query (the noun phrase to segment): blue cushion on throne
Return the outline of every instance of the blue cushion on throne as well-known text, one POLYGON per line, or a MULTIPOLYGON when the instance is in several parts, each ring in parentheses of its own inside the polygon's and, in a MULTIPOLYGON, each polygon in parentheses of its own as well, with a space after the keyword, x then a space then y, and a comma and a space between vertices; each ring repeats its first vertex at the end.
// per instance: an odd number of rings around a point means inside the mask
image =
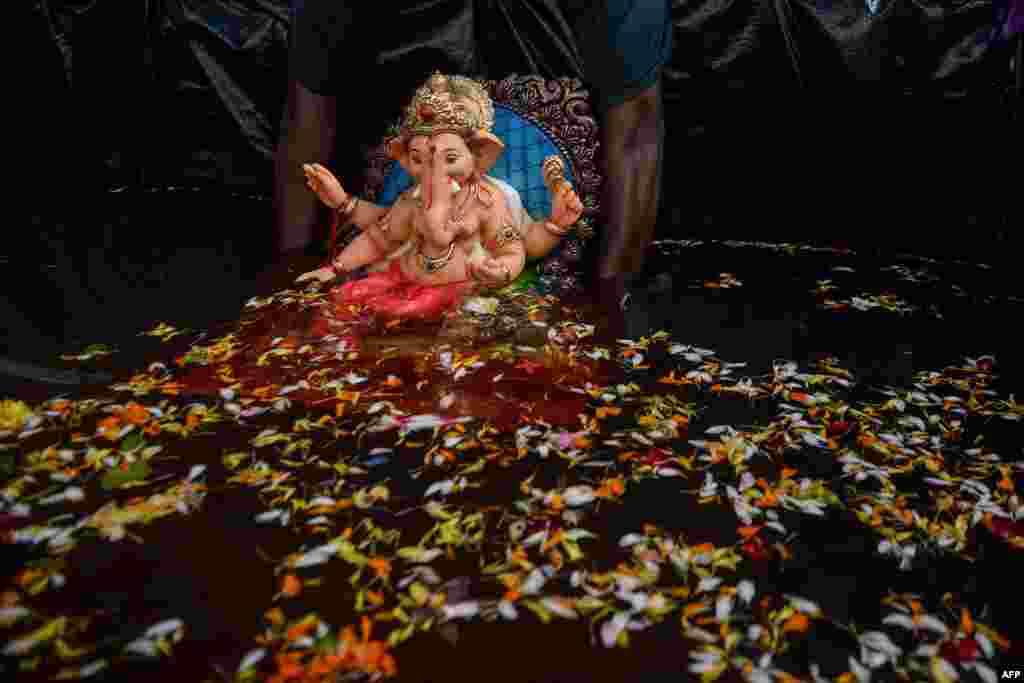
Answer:
MULTIPOLYGON (((495 120, 493 131, 505 144, 505 148, 489 175, 507 182, 519 192, 524 206, 533 218, 542 219, 550 215, 551 207, 550 194, 543 182, 542 163, 547 156, 558 155, 564 162, 566 179, 575 184, 569 163, 546 132, 529 120, 501 104, 494 104, 495 120)), ((391 165, 378 198, 378 203, 385 206, 391 205, 400 193, 410 188, 413 183, 412 179, 398 163, 391 165)))

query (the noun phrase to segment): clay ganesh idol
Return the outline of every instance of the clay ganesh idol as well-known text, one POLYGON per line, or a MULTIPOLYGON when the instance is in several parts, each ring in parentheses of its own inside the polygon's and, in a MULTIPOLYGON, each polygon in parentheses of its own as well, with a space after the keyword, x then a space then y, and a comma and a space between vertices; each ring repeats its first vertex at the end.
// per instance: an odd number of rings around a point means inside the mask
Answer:
POLYGON ((364 266, 371 271, 367 277, 347 282, 334 291, 339 303, 362 303, 379 315, 396 318, 437 318, 475 290, 505 287, 521 273, 528 259, 538 258, 550 252, 582 214, 582 204, 568 182, 562 179, 560 159, 550 156, 544 163, 545 180, 552 193, 552 215, 546 221, 534 221, 523 207, 518 192, 503 181, 487 175, 505 147, 491 131, 494 120, 493 105, 482 85, 466 77, 435 74, 416 92, 403 117, 399 135, 388 143, 388 150, 415 182, 391 207, 382 207, 349 195, 331 173, 319 164, 304 165, 308 185, 326 204, 362 231, 329 265, 298 277, 298 282, 315 279, 325 282, 364 266))

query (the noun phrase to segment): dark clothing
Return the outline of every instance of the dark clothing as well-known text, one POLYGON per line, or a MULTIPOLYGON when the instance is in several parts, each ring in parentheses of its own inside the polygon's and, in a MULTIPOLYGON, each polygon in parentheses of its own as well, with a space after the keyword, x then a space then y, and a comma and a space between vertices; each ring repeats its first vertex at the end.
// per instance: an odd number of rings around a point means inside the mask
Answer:
POLYGON ((618 104, 652 86, 670 55, 672 44, 669 0, 442 0, 404 3, 403 9, 392 9, 396 3, 378 3, 387 10, 373 7, 374 3, 347 3, 340 0, 295 0, 291 55, 291 75, 315 94, 339 96, 352 106, 341 105, 342 111, 394 121, 413 90, 435 71, 498 79, 514 74, 538 74, 547 78, 578 77, 589 87, 598 110, 618 104))
MULTIPOLYGON (((465 0, 406 3, 404 9, 384 11, 372 7, 373 2, 346 2, 342 0, 296 0, 292 33, 290 67, 292 77, 316 94, 338 97, 340 139, 346 137, 345 129, 357 119, 361 122, 373 122, 386 126, 396 119, 415 88, 436 70, 448 73, 470 74, 475 68, 472 29, 473 3, 465 0)), ((400 3, 379 3, 392 9, 400 3)))
POLYGON ((669 1, 633 0, 608 0, 604 2, 563 2, 562 4, 585 5, 586 9, 575 15, 574 32, 578 39, 585 68, 584 80, 593 91, 594 101, 599 111, 620 104, 635 97, 652 86, 659 79, 661 67, 669 61, 672 48, 672 28, 669 1))

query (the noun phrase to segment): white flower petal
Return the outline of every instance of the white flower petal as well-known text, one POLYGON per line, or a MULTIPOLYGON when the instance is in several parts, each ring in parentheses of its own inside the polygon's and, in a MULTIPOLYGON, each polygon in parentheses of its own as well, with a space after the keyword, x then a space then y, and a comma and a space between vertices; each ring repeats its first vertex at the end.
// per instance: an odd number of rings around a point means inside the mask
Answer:
POLYGON ((689 627, 684 630, 684 635, 689 638, 706 643, 713 644, 718 643, 718 636, 704 629, 696 627, 689 627))
POLYGON ((547 578, 543 572, 539 569, 534 569, 520 587, 520 592, 524 595, 533 595, 539 592, 547 582, 547 578))
POLYGON ((710 672, 723 665, 712 661, 707 660, 703 661, 699 661, 692 664, 688 667, 689 672, 697 674, 704 674, 710 672))
POLYGON ((864 646, 873 650, 884 653, 891 656, 899 656, 903 651, 892 642, 888 635, 880 631, 867 631, 860 638, 860 643, 864 646))
POLYGON ((645 593, 632 593, 620 592, 617 596, 622 600, 630 604, 630 607, 633 612, 639 612, 644 610, 647 608, 649 601, 649 596, 645 593))
POLYGON ((255 521, 258 523, 265 523, 275 521, 284 514, 284 510, 271 510, 260 514, 255 517, 255 521))
POLYGON ((722 582, 722 579, 715 577, 703 577, 699 583, 695 592, 699 593, 702 592, 715 590, 722 582))
POLYGON ((977 673, 984 683, 996 683, 998 680, 998 675, 994 670, 985 664, 980 662, 972 662, 973 668, 976 673, 977 673))
POLYGON ((943 658, 934 656, 931 660, 931 670, 933 677, 942 680, 959 680, 960 676, 955 667, 949 662, 943 658))
POLYGON ((498 605, 498 611, 505 620, 512 621, 518 619, 518 610, 514 604, 505 600, 501 600, 498 605))
POLYGON ((637 544, 645 542, 648 539, 642 535, 634 533, 630 533, 622 537, 619 542, 619 546, 623 548, 627 548, 637 544))
POLYGON ((434 494, 447 495, 451 493, 454 488, 455 483, 454 480, 443 480, 445 481, 436 482, 428 487, 423 497, 428 497, 434 494))
POLYGON ((297 648, 303 649, 312 648, 315 644, 316 641, 310 636, 304 636, 296 639, 291 642, 292 647, 297 648))
POLYGON ((158 639, 173 634, 179 635, 184 628, 184 622, 178 618, 173 618, 167 620, 161 621, 147 629, 143 637, 153 639, 158 639))
POLYGON ((542 600, 543 606, 549 611, 564 618, 571 619, 575 619, 579 616, 576 611, 559 599, 553 597, 549 597, 542 600))
POLYGON ((110 665, 106 659, 100 659, 79 668, 76 674, 77 678, 82 679, 89 678, 104 670, 110 665))
POLYGON ((862 649, 861 654, 861 658, 866 666, 870 669, 876 669, 884 665, 888 661, 888 657, 884 653, 862 649))
POLYGON ((296 560, 293 565, 294 568, 302 568, 319 565, 327 562, 336 554, 337 550, 333 545, 319 547, 305 554, 296 560))
POLYGON ((918 617, 918 622, 921 627, 935 632, 941 635, 947 634, 949 630, 947 626, 940 620, 934 616, 925 614, 918 617))
POLYGON ((850 655, 849 660, 850 669, 857 678, 859 683, 870 683, 872 675, 870 670, 862 665, 858 660, 851 656, 850 655))
POLYGON ((909 630, 914 630, 915 626, 914 621, 908 616, 901 614, 891 614, 883 619, 883 624, 890 625, 897 625, 909 630))
POLYGON ((625 629, 630 617, 628 613, 622 612, 615 615, 601 626, 601 636, 603 645, 609 648, 615 646, 617 640, 620 633, 625 629))
POLYGON ((237 670, 240 673, 253 667, 267 655, 267 650, 263 648, 259 648, 250 651, 241 661, 237 670))
POLYGON ((716 601, 716 611, 715 616, 717 620, 721 622, 726 621, 730 617, 733 608, 734 602, 731 596, 720 596, 716 601))
POLYGON ((593 501, 596 496, 593 488, 585 485, 571 486, 564 491, 563 496, 565 504, 571 507, 576 507, 584 505, 593 501))
POLYGON ((125 651, 131 653, 147 657, 154 657, 158 656, 159 652, 156 645, 152 640, 146 639, 140 639, 131 642, 125 647, 125 651))
POLYGON ((975 638, 984 654, 988 659, 992 659, 995 655, 995 651, 992 643, 990 639, 980 632, 975 632, 975 638))
POLYGON ((819 606, 815 603, 802 597, 790 595, 786 595, 786 597, 792 607, 798 611, 813 617, 817 617, 821 616, 822 612, 819 606))
POLYGON ((479 603, 475 601, 464 601, 466 602, 457 603, 453 605, 445 605, 443 609, 446 619, 463 619, 475 616, 479 613, 479 603))
POLYGON ((722 657, 721 653, 713 650, 703 650, 701 651, 691 651, 690 656, 692 659, 703 662, 709 662, 716 663, 721 661, 722 657))

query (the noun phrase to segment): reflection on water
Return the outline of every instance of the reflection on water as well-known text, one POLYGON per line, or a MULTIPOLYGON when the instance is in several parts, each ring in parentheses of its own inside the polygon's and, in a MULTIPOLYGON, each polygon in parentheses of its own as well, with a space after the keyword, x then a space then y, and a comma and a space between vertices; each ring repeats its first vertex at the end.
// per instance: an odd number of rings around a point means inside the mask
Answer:
POLYGON ((188 368, 181 378, 182 391, 194 393, 230 392, 243 410, 258 410, 259 405, 282 411, 308 406, 334 405, 339 415, 356 408, 365 409, 378 401, 391 404, 394 410, 411 415, 434 414, 447 418, 472 417, 491 421, 498 429, 516 424, 525 415, 553 424, 575 424, 588 396, 579 387, 602 382, 601 364, 582 364, 564 350, 593 330, 581 322, 580 311, 553 298, 528 291, 468 299, 438 322, 378 319, 361 306, 336 303, 330 292, 287 290, 265 301, 252 300, 236 328, 179 358, 179 365, 188 368))

